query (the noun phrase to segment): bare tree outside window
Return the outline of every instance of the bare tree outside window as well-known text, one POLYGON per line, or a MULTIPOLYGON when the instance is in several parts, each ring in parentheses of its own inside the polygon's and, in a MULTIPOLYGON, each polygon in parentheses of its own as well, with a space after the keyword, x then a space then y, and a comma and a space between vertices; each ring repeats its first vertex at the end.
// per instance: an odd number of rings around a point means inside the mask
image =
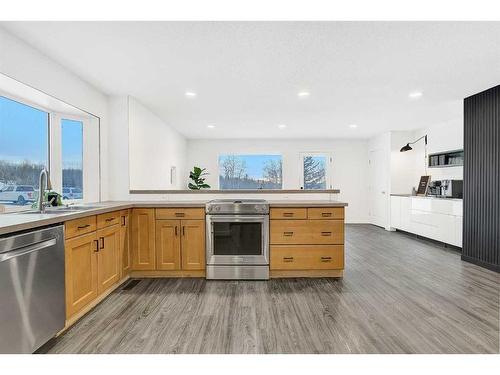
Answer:
POLYGON ((221 155, 219 158, 219 189, 282 189, 282 165, 281 156, 277 155, 221 155))
POLYGON ((265 179, 271 183, 279 185, 283 184, 282 183, 282 160, 280 159, 278 160, 269 160, 266 162, 263 170, 264 174, 264 179, 265 179))
POLYGON ((326 189, 326 157, 322 156, 304 156, 303 160, 304 182, 304 189, 326 189))

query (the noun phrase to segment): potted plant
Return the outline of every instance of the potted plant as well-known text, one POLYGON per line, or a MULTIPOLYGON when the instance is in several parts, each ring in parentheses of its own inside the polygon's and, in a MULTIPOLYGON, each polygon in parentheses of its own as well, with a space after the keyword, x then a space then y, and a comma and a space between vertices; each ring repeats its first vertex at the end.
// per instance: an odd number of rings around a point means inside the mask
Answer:
POLYGON ((188 188, 192 190, 200 190, 206 188, 210 188, 210 185, 206 184, 204 176, 209 175, 207 174, 209 173, 205 172, 206 168, 202 168, 195 166, 194 166, 192 171, 190 171, 189 177, 193 182, 194 183, 190 182, 188 184, 188 188))

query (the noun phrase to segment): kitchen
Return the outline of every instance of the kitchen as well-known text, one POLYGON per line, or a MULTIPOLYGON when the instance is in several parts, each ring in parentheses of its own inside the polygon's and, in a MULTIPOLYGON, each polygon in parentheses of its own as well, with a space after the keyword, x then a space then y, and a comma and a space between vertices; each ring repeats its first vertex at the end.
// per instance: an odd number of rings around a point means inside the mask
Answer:
POLYGON ((498 111, 500 100, 497 50, 485 48, 500 41, 499 22, 268 22, 0 21, 0 279, 3 286, 0 328, 0 353, 11 354, 469 354, 499 353, 498 208, 498 111), (459 51, 454 47, 464 44, 475 53, 459 51), (435 60, 417 60, 415 51, 435 60), (484 69, 469 73, 480 60, 484 69), (367 32, 374 38, 369 46, 364 43, 367 32), (442 85, 434 83, 439 72, 442 85))

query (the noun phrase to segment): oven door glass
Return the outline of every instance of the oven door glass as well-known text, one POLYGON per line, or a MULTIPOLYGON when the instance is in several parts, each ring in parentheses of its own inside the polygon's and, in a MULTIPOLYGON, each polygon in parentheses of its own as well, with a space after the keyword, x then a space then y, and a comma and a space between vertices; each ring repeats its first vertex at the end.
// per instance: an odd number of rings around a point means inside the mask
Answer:
POLYGON ((269 219, 267 215, 256 216, 250 215, 207 215, 207 264, 216 265, 265 265, 269 264, 269 219))
POLYGON ((263 255, 262 232, 262 223, 256 222, 215 222, 213 225, 213 255, 231 255, 235 256, 256 255, 263 255))

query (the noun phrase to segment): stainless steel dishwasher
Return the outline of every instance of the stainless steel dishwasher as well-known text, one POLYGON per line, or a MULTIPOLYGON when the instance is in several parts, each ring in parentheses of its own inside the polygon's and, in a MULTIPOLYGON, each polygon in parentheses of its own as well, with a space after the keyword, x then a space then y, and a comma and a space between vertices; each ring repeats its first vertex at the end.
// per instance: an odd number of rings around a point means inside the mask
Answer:
POLYGON ((32 353, 62 329, 65 323, 65 274, 64 251, 64 238, 63 225, 43 229, 0 237, 0 353, 32 353))

